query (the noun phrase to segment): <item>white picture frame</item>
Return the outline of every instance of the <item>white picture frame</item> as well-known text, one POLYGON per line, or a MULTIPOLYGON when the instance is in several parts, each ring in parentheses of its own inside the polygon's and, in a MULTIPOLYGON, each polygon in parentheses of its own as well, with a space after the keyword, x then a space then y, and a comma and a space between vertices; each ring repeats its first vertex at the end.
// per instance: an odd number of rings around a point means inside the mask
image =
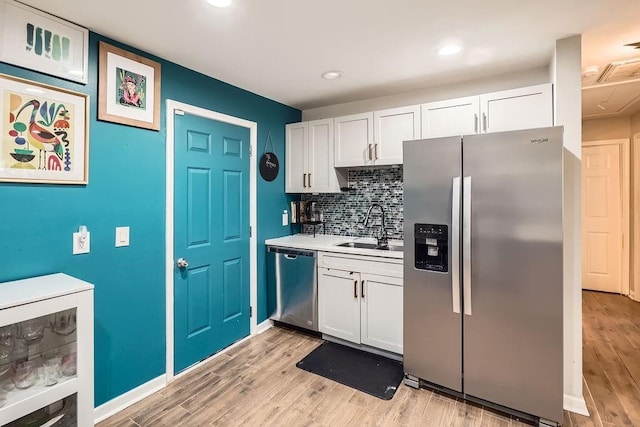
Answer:
POLYGON ((79 83, 86 84, 88 80, 88 43, 89 33, 87 29, 34 8, 12 0, 0 0, 0 61, 79 83))

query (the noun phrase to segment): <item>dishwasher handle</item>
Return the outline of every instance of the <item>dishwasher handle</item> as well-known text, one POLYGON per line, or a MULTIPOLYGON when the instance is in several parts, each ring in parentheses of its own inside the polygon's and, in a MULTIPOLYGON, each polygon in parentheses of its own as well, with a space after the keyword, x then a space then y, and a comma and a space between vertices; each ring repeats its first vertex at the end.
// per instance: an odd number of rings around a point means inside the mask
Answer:
POLYGON ((284 248, 280 247, 268 246, 266 251, 272 253, 282 254, 288 259, 296 259, 297 257, 301 257, 316 258, 316 253, 315 251, 295 249, 291 248, 284 248))

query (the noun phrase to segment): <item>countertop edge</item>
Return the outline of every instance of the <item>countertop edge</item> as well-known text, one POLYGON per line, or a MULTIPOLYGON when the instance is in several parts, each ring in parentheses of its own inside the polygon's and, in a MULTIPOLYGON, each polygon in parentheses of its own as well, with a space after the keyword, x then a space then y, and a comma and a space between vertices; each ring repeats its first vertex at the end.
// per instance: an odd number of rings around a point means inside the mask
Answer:
MULTIPOLYGON (((329 235, 316 235, 316 238, 309 234, 296 234, 293 235, 269 239, 265 240, 265 245, 269 246, 311 250, 356 255, 363 255, 382 258, 397 259, 403 260, 403 251, 385 251, 374 249, 351 248, 335 246, 338 244, 355 241, 371 243, 376 239, 367 238, 329 235)), ((390 241, 389 243, 395 245, 402 245, 403 241, 390 241)))

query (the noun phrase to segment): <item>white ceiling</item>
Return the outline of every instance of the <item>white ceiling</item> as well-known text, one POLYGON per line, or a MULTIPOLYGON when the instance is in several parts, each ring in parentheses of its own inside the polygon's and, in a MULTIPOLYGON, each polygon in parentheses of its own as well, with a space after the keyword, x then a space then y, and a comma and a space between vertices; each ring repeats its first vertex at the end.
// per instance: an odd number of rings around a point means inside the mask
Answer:
POLYGON ((23 0, 28 4, 80 24, 96 32, 234 85, 303 110, 328 105, 411 91, 508 72, 544 66, 550 62, 557 39, 583 33, 583 64, 605 64, 622 56, 640 56, 640 50, 621 48, 620 44, 640 41, 640 0, 437 0, 323 0, 233 0, 232 6, 226 9, 212 8, 203 0, 110 0, 23 0), (438 57, 434 52, 437 46, 456 40, 463 45, 463 52, 453 57, 438 57), (320 78, 320 73, 334 68, 345 73, 341 79, 330 81, 320 78))

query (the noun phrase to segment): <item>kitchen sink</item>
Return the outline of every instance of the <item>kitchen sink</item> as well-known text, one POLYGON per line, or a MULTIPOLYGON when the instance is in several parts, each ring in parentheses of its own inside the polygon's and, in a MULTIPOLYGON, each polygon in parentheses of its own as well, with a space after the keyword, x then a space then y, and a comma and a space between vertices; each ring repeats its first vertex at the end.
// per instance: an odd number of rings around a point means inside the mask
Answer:
POLYGON ((338 244, 335 246, 344 247, 356 248, 365 249, 387 250, 394 251, 403 251, 403 245, 388 245, 384 246, 375 244, 377 243, 355 242, 346 242, 344 243, 338 244))

